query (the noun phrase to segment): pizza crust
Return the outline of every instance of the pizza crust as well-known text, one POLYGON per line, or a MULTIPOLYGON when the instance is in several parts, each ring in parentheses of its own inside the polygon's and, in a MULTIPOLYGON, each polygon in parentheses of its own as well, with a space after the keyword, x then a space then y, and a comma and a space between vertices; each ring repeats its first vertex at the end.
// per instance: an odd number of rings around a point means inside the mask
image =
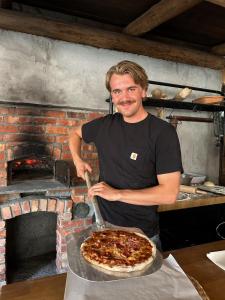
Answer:
MULTIPOLYGON (((106 264, 100 263, 96 261, 91 259, 88 257, 84 255, 83 256, 89 263, 101 271, 103 271, 104 273, 105 270, 112 271, 108 274, 114 273, 115 271, 115 273, 119 272, 124 273, 136 272, 144 270, 151 265, 156 255, 156 247, 154 243, 147 237, 143 234, 136 232, 132 232, 135 234, 147 240, 150 244, 152 248, 152 255, 146 261, 139 263, 134 264, 136 265, 130 266, 120 266, 116 265, 114 266, 110 266, 106 264)), ((83 251, 83 249, 85 245, 86 241, 88 241, 88 239, 82 243, 81 246, 81 254, 83 251)), ((115 230, 109 230, 112 231, 117 231, 115 230)))

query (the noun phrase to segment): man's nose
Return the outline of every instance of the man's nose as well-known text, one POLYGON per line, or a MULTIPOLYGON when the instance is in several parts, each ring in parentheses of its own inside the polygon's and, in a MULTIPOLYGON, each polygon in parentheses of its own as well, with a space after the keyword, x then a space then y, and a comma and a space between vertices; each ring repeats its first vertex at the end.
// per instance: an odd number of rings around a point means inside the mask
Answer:
POLYGON ((129 99, 130 95, 129 96, 129 91, 127 90, 123 90, 121 96, 124 100, 129 99))

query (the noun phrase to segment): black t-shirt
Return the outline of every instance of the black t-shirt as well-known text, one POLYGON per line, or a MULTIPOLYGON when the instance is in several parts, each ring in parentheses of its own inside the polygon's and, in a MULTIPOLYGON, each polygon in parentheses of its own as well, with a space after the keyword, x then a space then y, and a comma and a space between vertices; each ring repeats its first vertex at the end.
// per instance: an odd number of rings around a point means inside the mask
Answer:
MULTIPOLYGON (((179 142, 176 131, 170 124, 150 114, 143 120, 137 123, 128 123, 124 121, 121 114, 117 113, 91 121, 82 126, 82 134, 83 140, 87 143, 93 142, 97 148, 99 159, 100 181, 104 181, 112 187, 120 189, 141 189, 158 185, 157 175, 178 171, 183 171, 182 166, 180 148, 179 142)), ((108 201, 98 197, 98 202, 103 218, 109 222, 115 225, 141 228, 149 237, 159 233, 158 222, 157 205, 148 206, 128 204, 120 201, 108 201)))

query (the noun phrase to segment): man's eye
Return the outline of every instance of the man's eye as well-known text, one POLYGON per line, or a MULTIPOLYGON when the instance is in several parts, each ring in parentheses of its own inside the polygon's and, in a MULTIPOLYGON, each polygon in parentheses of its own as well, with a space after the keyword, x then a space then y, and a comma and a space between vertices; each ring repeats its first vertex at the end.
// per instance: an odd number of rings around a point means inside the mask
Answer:
POLYGON ((115 90, 114 89, 113 94, 117 95, 120 94, 121 91, 119 90, 115 90))
POLYGON ((134 92, 135 90, 135 88, 129 88, 130 93, 131 92, 134 92))

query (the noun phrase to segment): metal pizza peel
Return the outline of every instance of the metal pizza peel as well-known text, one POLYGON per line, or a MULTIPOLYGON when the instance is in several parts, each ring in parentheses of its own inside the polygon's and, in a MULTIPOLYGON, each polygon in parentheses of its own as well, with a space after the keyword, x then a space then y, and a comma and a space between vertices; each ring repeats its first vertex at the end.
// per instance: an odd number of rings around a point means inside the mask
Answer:
MULTIPOLYGON (((163 259, 161 254, 157 248, 155 256, 153 259, 152 263, 148 265, 145 269, 140 271, 127 273, 117 272, 113 272, 104 270, 104 272, 100 269, 94 267, 84 259, 80 252, 81 245, 94 231, 98 231, 110 229, 115 230, 122 230, 140 233, 145 235, 141 229, 132 227, 122 227, 111 224, 103 220, 100 211, 96 197, 93 197, 92 201, 95 215, 95 222, 86 229, 78 233, 72 233, 66 237, 68 266, 67 276, 64 300, 70 300, 79 299, 78 295, 82 295, 80 299, 87 299, 84 296, 88 289, 97 292, 99 288, 99 284, 101 284, 101 290, 104 290, 104 286, 109 285, 108 288, 115 292, 120 290, 124 284, 131 289, 135 289, 135 280, 143 276, 149 276, 161 268, 163 259)), ((87 187, 90 188, 91 184, 88 173, 86 171, 85 176, 87 187)), ((117 300, 116 293, 115 294, 115 300, 117 300)))

